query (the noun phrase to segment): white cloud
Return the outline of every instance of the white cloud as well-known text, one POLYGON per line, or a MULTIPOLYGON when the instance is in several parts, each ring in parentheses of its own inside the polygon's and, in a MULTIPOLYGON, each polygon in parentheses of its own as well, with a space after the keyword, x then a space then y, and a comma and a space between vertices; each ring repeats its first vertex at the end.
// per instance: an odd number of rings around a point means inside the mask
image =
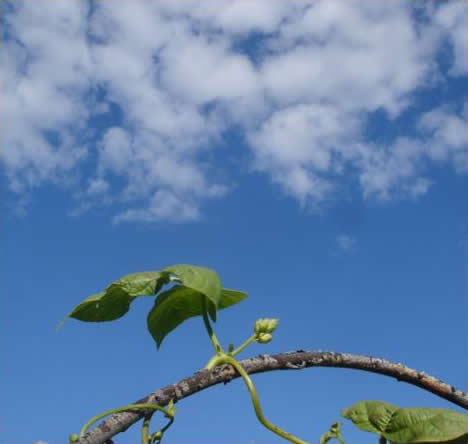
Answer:
POLYGON ((108 169, 118 174, 123 172, 128 166, 132 159, 134 154, 131 149, 131 138, 127 131, 119 127, 112 127, 107 130, 102 139, 99 154, 99 168, 104 171, 108 169))
POLYGON ((188 202, 186 199, 181 199, 175 195, 168 191, 160 191, 155 193, 150 200, 148 207, 141 209, 130 209, 119 215, 114 218, 115 223, 130 221, 135 221, 152 222, 162 220, 168 220, 177 222, 181 222, 197 220, 200 215, 196 204, 188 202))
POLYGON ((259 128, 248 135, 248 139, 255 153, 255 167, 261 171, 269 171, 274 182, 282 184, 288 193, 297 197, 303 205, 309 200, 319 201, 327 195, 332 186, 322 174, 326 172, 339 170, 340 166, 339 152, 344 149, 348 138, 357 131, 359 124, 353 116, 349 115, 330 105, 301 104, 284 108, 272 114, 259 128))
POLYGON ((216 100, 230 101, 253 94, 259 87, 257 76, 249 59, 244 55, 232 53, 227 42, 210 41, 209 37, 192 35, 177 39, 162 51, 160 55, 164 67, 161 71, 162 84, 175 94, 194 104, 201 104, 216 100))
POLYGON ((349 235, 345 234, 341 234, 337 236, 336 241, 338 245, 342 250, 347 251, 348 251, 355 247, 356 241, 356 239, 349 235))
POLYGON ((267 59, 262 68, 269 94, 282 104, 304 101, 331 103, 345 110, 357 111, 371 111, 381 107, 392 115, 396 115, 408 105, 406 95, 424 81, 431 69, 431 52, 425 43, 425 36, 418 37, 410 18, 408 9, 401 3, 396 2, 375 4, 363 1, 358 3, 329 1, 316 3, 295 20, 286 24, 280 29, 278 37, 271 40, 270 47, 285 47, 287 51, 280 51, 278 56, 267 59), (394 55, 390 61, 388 54, 394 55))
POLYGON ((260 163, 265 164, 269 167, 294 165, 301 164, 307 165, 317 171, 325 171, 331 168, 331 152, 333 148, 340 149, 340 145, 345 143, 345 138, 355 130, 356 124, 352 116, 347 116, 338 109, 330 105, 302 104, 285 108, 272 114, 268 119, 264 121, 258 131, 250 135, 250 142, 256 149, 255 153, 259 159, 260 163))
POLYGON ((2 157, 7 166, 7 171, 12 189, 19 191, 47 180, 55 180, 86 157, 87 149, 76 137, 76 132, 87 118, 88 112, 81 96, 89 85, 90 62, 89 55, 84 39, 85 33, 84 19, 86 11, 81 2, 71 1, 47 10, 37 3, 15 3, 16 13, 7 15, 10 32, 17 38, 2 45, 2 133, 1 137, 2 157), (61 147, 57 149, 51 141, 51 137, 59 138, 61 147))
POLYGON ((222 197, 229 191, 229 171, 211 152, 223 145, 223 132, 235 125, 248 142, 252 160, 251 169, 260 171, 303 205, 315 205, 340 189, 340 178, 352 171, 366 198, 389 199, 395 196, 416 197, 427 192, 432 182, 426 166, 450 162, 458 172, 466 172, 466 115, 449 106, 425 110, 415 128, 420 137, 400 135, 385 146, 366 140, 364 131, 369 113, 382 109, 391 121, 415 105, 413 92, 447 80, 447 72, 440 72, 436 56, 445 41, 452 47, 450 76, 466 74, 467 31, 461 18, 466 8, 462 1, 418 6, 426 20, 417 23, 407 2, 288 1, 282 2, 236 0, 211 2, 188 0, 181 2, 164 1, 130 2, 97 2, 90 15, 89 4, 78 0, 51 3, 51 8, 43 8, 44 2, 15 2, 14 12, 5 14, 9 37, 2 46, 2 154, 12 190, 25 193, 47 181, 68 185, 79 198, 123 205, 125 210, 115 216, 115 221, 199 220, 203 200, 222 197), (119 108, 122 117, 113 121, 112 106, 119 108), (96 118, 102 119, 98 130, 92 127, 96 118), (103 126, 103 112, 109 121, 103 126))
POLYGON ((91 179, 89 182, 88 189, 88 193, 92 195, 101 194, 106 193, 109 189, 109 183, 104 180, 101 178, 97 178, 95 179, 91 179))
POLYGON ((446 33, 452 46, 453 56, 453 61, 451 69, 451 74, 456 75, 466 75, 468 72, 468 43, 466 21, 468 6, 466 2, 450 1, 445 3, 434 13, 434 23, 440 27, 441 32, 446 33))
POLYGON ((420 170, 423 170, 424 163, 423 158, 424 153, 422 144, 418 141, 406 138, 398 138, 393 144, 385 148, 363 145, 357 163, 361 167, 360 180, 363 191, 365 197, 374 196, 385 201, 396 195, 407 195, 415 197, 426 192, 431 183, 428 179, 422 176, 420 170))
POLYGON ((164 14, 174 17, 179 20, 188 20, 195 25, 197 29, 214 32, 221 32, 231 36, 243 37, 251 32, 270 33, 275 32, 282 22, 286 20, 304 7, 311 4, 310 0, 286 2, 277 2, 273 3, 269 0, 257 0, 253 2, 246 0, 238 0, 209 2, 194 0, 188 0, 184 3, 168 1, 160 3, 160 7, 164 14))
POLYGON ((428 133, 426 145, 426 151, 429 157, 436 161, 443 161, 450 160, 458 172, 466 172, 468 165, 468 152, 467 111, 466 105, 463 114, 459 115, 448 107, 442 107, 435 109, 423 114, 419 121, 419 125, 420 129, 428 133))

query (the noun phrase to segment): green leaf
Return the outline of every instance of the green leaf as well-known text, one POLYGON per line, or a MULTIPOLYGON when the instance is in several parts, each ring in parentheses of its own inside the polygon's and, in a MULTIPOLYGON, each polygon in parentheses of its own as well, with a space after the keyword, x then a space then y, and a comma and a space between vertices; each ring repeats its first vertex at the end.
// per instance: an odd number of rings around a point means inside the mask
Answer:
POLYGON ((182 284, 206 296, 208 300, 208 311, 213 321, 216 321, 216 313, 220 301, 222 286, 221 281, 218 275, 215 271, 202 267, 185 264, 178 264, 166 268, 163 270, 175 274, 180 279, 182 284))
POLYGON ((148 329, 156 343, 158 350, 166 335, 187 319, 202 314, 202 299, 204 295, 191 288, 181 285, 177 285, 162 293, 158 296, 152 309, 149 313, 147 319, 148 329))
POLYGON ((163 285, 173 282, 181 283, 170 290, 160 294, 148 316, 148 327, 159 348, 164 337, 186 319, 202 314, 202 304, 203 298, 207 298, 209 315, 215 320, 217 310, 226 308, 238 303, 247 297, 246 293, 235 290, 221 288, 221 282, 218 276, 214 271, 201 267, 179 264, 167 268, 159 272, 146 272, 129 274, 109 285, 104 291, 90 296, 81 302, 59 325, 70 317, 87 322, 99 322, 110 321, 120 318, 129 310, 131 302, 138 296, 158 294, 163 285))
POLYGON ((403 408, 397 410, 393 416, 385 431, 385 437, 392 442, 403 443, 411 443, 446 442, 461 438, 463 442, 468 443, 468 415, 457 412, 452 410, 440 408, 403 408))
POLYGON ((358 428, 362 430, 379 434, 384 431, 387 424, 390 420, 393 414, 399 407, 395 405, 389 404, 379 401, 360 401, 349 408, 342 410, 341 415, 345 418, 350 419, 358 428))
POLYGON ((87 298, 74 309, 68 316, 81 321, 90 322, 100 322, 111 321, 119 318, 125 314, 129 309, 130 302, 135 298, 129 296, 119 285, 111 284, 105 291, 98 293, 87 298))
POLYGON ((170 282, 170 273, 163 271, 161 272, 143 272, 130 274, 125 276, 115 283, 119 284, 130 296, 151 295, 155 295, 160 290, 162 286, 170 282))
MULTIPOLYGON (((152 309, 149 313, 147 319, 148 329, 156 343, 158 350, 163 340, 169 333, 186 320, 195 316, 199 316, 203 314, 203 306, 202 302, 205 295, 193 289, 183 285, 176 285, 170 289, 159 294, 152 309)), ((223 309, 233 305, 248 297, 245 293, 233 290, 225 289, 221 289, 221 295, 219 309, 223 309)))
POLYGON ((223 309, 229 307, 238 303, 248 297, 247 293, 235 290, 222 288, 220 300, 218 305, 218 309, 223 309))
POLYGON ((72 312, 58 325, 60 326, 67 319, 71 317, 81 321, 92 322, 100 322, 111 321, 120 318, 129 310, 130 304, 137 296, 144 295, 154 295, 160 290, 162 286, 170 281, 170 273, 164 272, 146 272, 129 274, 119 280, 112 283, 103 291, 99 293, 91 295, 74 308, 72 312))
POLYGON ((437 408, 402 408, 379 401, 362 401, 343 411, 342 416, 351 420, 360 429, 378 434, 392 442, 400 444, 417 443, 447 443, 468 444, 468 416, 452 410, 437 408))

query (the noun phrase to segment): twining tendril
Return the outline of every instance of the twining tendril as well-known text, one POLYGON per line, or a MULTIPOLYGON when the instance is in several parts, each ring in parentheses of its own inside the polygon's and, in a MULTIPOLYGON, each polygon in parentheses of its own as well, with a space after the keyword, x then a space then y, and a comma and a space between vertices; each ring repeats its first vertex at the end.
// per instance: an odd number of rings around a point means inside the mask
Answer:
POLYGON ((159 444, 162 440, 165 431, 171 426, 174 421, 174 416, 169 417, 170 419, 168 423, 161 429, 150 435, 148 431, 150 422, 155 411, 153 411, 145 417, 142 427, 142 444, 159 444))
MULTIPOLYGON (((271 335, 278 323, 278 319, 262 319, 257 322, 255 326, 255 334, 250 338, 236 350, 225 353, 220 346, 215 334, 211 326, 207 313, 206 306, 204 303, 203 308, 203 318, 206 329, 211 340, 217 352, 215 356, 209 360, 205 368, 210 370, 217 366, 225 364, 229 364, 234 367, 243 379, 251 396, 252 401, 256 415, 261 424, 274 433, 295 444, 308 444, 307 442, 300 439, 276 426, 267 420, 263 414, 256 389, 253 383, 245 370, 233 356, 243 350, 246 346, 255 341, 262 343, 261 339, 262 335, 271 335), (257 328, 260 321, 260 327, 266 328, 257 328)), ((271 337, 266 340, 270 343, 271 337)))
POLYGON ((109 410, 93 417, 82 427, 79 437, 74 434, 70 436, 70 442, 72 443, 76 442, 81 438, 85 437, 86 434, 91 425, 103 418, 112 414, 127 411, 138 409, 138 410, 145 409, 151 409, 154 411, 145 417, 142 427, 142 444, 151 444, 160 442, 163 434, 172 424, 174 420, 174 410, 172 404, 170 409, 166 409, 154 404, 141 403, 139 404, 133 404, 109 410), (169 420, 168 424, 160 430, 151 435, 148 434, 149 423, 155 411, 162 411, 169 420))

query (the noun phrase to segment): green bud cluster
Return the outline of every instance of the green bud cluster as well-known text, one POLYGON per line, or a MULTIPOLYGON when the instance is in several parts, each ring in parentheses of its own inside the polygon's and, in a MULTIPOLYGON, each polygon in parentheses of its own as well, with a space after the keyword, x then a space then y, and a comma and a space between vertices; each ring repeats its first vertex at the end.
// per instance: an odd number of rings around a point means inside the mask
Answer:
POLYGON ((271 334, 267 333, 262 333, 264 334, 260 334, 257 338, 257 342, 261 344, 266 344, 270 342, 271 342, 272 338, 273 338, 271 334))
POLYGON ((259 319, 255 322, 254 331, 257 335, 264 333, 271 334, 277 327, 279 320, 280 319, 272 318, 262 318, 260 319, 259 319))
POLYGON ((273 318, 261 318, 256 321, 254 326, 254 330, 256 337, 256 341, 261 344, 265 344, 269 343, 272 339, 271 333, 276 329, 279 321, 279 319, 273 318))

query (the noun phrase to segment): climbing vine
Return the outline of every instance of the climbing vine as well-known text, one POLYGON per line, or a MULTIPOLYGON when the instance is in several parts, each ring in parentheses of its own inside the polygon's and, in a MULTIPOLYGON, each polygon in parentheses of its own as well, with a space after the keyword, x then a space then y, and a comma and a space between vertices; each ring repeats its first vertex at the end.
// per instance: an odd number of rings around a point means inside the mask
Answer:
MULTIPOLYGON (((226 352, 218 340, 212 325, 216 321, 218 310, 230 307, 247 298, 246 292, 223 288, 219 276, 215 271, 194 265, 178 264, 157 271, 130 274, 111 284, 102 292, 91 295, 80 303, 60 324, 69 318, 87 322, 104 322, 118 319, 127 313, 132 302, 139 296, 156 296, 154 304, 147 317, 148 329, 158 349, 167 335, 189 318, 200 315, 214 350, 214 355, 207 363, 204 370, 209 372, 222 366, 232 367, 243 380, 249 392, 256 416, 261 424, 272 432, 294 444, 309 444, 271 423, 264 415, 256 389, 248 373, 235 357, 253 343, 266 344, 272 341, 274 333, 278 326, 279 319, 260 318, 256 321, 251 336, 236 348, 231 343, 226 352)), ((468 416, 452 410, 432 408, 403 408, 380 401, 361 401, 342 411, 343 417, 350 420, 360 429, 378 435, 380 444, 388 441, 401 444, 421 443, 468 444, 468 416)), ((90 427, 100 419, 123 412, 139 412, 143 420, 141 426, 141 444, 160 444, 166 432, 174 422, 176 414, 175 399, 171 399, 164 408, 156 403, 141 402, 109 410, 93 417, 82 427, 79 435, 74 433, 69 436, 70 443, 79 444, 89 443, 90 427), (159 411, 169 420, 163 428, 151 433, 150 426, 153 415, 159 411)), ((333 438, 341 444, 345 444, 339 422, 335 422, 320 438, 320 444, 325 444, 333 438)), ((438 393, 438 382, 425 383, 416 378, 415 384, 432 391, 438 393)))

